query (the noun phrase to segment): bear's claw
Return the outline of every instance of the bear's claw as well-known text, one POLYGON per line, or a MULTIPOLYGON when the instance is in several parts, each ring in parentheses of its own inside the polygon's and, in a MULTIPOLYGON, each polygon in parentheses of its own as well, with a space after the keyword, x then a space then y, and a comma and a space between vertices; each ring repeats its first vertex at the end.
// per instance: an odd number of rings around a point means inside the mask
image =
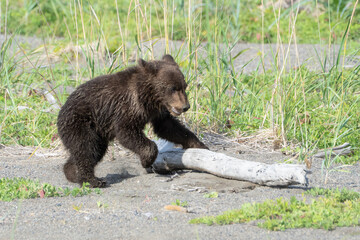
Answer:
POLYGON ((101 188, 106 187, 107 184, 105 180, 99 178, 95 178, 89 181, 91 189, 92 188, 101 188))

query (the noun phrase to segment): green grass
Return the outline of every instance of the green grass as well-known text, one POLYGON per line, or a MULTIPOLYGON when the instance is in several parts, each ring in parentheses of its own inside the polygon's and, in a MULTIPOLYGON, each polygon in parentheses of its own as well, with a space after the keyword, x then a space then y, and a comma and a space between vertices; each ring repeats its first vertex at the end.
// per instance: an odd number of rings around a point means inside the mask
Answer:
MULTIPOLYGON (((354 153, 351 157, 340 157, 324 160, 324 167, 329 168, 335 162, 346 164, 359 161, 360 115, 360 66, 346 69, 340 57, 359 54, 360 38, 359 5, 355 8, 354 1, 303 1, 301 6, 295 5, 291 8, 273 9, 270 1, 265 1, 264 12, 260 7, 261 1, 222 1, 218 0, 194 1, 175 0, 171 1, 104 1, 66 1, 54 0, 48 1, 2 0, 0 30, 9 36, 1 47, 0 56, 0 143, 7 145, 19 144, 51 147, 57 144, 56 119, 58 110, 53 108, 42 92, 50 91, 59 107, 67 100, 68 93, 62 89, 74 88, 92 77, 121 70, 128 66, 136 45, 149 40, 156 41, 161 38, 168 40, 185 40, 182 49, 171 53, 179 63, 189 85, 188 93, 192 108, 183 118, 199 134, 204 131, 226 132, 234 136, 256 134, 259 129, 271 129, 285 148, 300 152, 301 159, 307 159, 317 148, 330 148, 348 141, 351 145, 354 153), (339 44, 342 50, 335 57, 328 52, 324 59, 316 59, 324 67, 315 73, 302 66, 284 71, 281 64, 262 74, 257 72, 246 74, 234 71, 233 60, 242 57, 243 52, 229 58, 229 50, 240 41, 259 43, 302 43, 339 44), (25 45, 17 52, 11 52, 11 34, 36 35, 49 41, 58 35, 65 38, 45 45, 46 51, 42 48, 37 52, 25 45), (326 67, 330 58, 334 58, 336 63, 333 68, 326 67), (203 42, 213 43, 201 49, 199 44, 203 42), (56 64, 50 64, 48 58, 56 58, 56 64), (199 53, 203 50, 208 53, 206 59, 199 53), (228 46, 220 52, 219 43, 228 46), (45 62, 37 60, 40 55, 45 62)), ((137 54, 147 59, 152 59, 151 48, 137 54)), ((254 61, 262 68, 262 52, 254 61)), ((274 62, 282 54, 274 51, 274 62)))
MULTIPOLYGON (((7 32, 17 32, 24 35, 42 35, 78 38, 84 38, 82 31, 83 25, 96 27, 94 34, 103 32, 111 48, 115 50, 121 45, 121 38, 132 41, 136 38, 150 38, 154 36, 163 36, 168 35, 171 39, 178 40, 188 39, 188 30, 185 23, 189 17, 194 16, 200 24, 196 27, 202 40, 213 39, 213 26, 217 26, 222 35, 230 41, 256 42, 261 43, 261 34, 264 34, 265 42, 276 42, 278 30, 282 36, 284 42, 287 42, 290 36, 288 19, 297 12, 299 6, 299 13, 297 17, 298 24, 296 25, 297 39, 299 43, 318 43, 319 40, 326 42, 330 36, 335 42, 341 39, 343 30, 345 29, 352 10, 352 5, 347 6, 348 1, 334 1, 328 6, 326 1, 307 1, 284 10, 274 19, 274 13, 278 14, 277 10, 274 11, 270 1, 264 1, 265 5, 264 12, 261 11, 261 1, 197 0, 190 1, 180 0, 156 1, 151 0, 139 1, 124 0, 120 1, 95 0, 83 1, 40 0, 36 1, 26 0, 12 0, 8 6, 8 15, 2 14, 3 23, 7 19, 7 32), (122 30, 123 36, 119 36, 118 19, 122 30), (276 19, 279 19, 279 30, 277 28, 276 19)), ((354 33, 350 39, 359 39, 360 35, 359 18, 355 18, 354 33)), ((6 10, 6 0, 2 0, 3 11, 6 10)), ((360 16, 357 11, 355 16, 360 16)))
MULTIPOLYGON (((57 114, 58 110, 52 108, 44 93, 45 89, 47 89, 47 85, 39 75, 40 74, 47 78, 51 78, 50 73, 42 69, 38 69, 38 72, 33 71, 27 72, 11 72, 6 74, 0 70, 0 75, 2 77, 0 88, 0 109, 3 109, 0 113, 0 143, 8 145, 12 145, 16 144, 47 147, 52 146, 57 137, 56 124, 57 114)), ((61 83, 65 83, 63 87, 75 87, 75 82, 68 79, 69 75, 69 71, 60 65, 53 70, 53 75, 55 79, 61 79, 61 83)), ((53 96, 58 96, 60 101, 64 101, 68 95, 52 93, 53 96)))
POLYGON ((305 198, 298 200, 293 196, 289 201, 282 198, 274 200, 267 200, 261 203, 249 203, 242 205, 241 209, 228 211, 223 214, 216 216, 208 216, 192 219, 189 223, 196 224, 205 224, 210 225, 217 224, 222 225, 226 224, 243 223, 252 221, 256 221, 258 226, 264 228, 275 231, 293 228, 319 228, 331 230, 337 227, 352 226, 360 226, 360 193, 344 189, 340 190, 323 189, 315 188, 305 193, 314 196, 324 195, 324 197, 320 197, 308 200, 305 198))
POLYGON ((93 192, 100 194, 100 189, 91 190, 88 186, 85 182, 81 188, 72 188, 74 189, 56 187, 50 184, 46 183, 41 184, 38 180, 34 180, 22 178, 0 178, 0 201, 11 201, 15 199, 23 199, 51 197, 62 197, 70 195, 74 197, 87 195, 93 192))

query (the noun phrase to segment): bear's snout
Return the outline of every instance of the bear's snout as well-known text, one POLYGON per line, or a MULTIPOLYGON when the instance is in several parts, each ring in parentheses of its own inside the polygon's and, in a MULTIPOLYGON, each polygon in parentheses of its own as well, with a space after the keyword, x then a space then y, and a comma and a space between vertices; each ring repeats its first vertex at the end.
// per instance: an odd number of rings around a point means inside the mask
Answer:
POLYGON ((184 90, 180 91, 177 91, 172 94, 168 102, 168 109, 170 113, 174 116, 178 116, 184 112, 188 111, 190 109, 190 105, 188 101, 187 96, 184 90))
POLYGON ((188 102, 185 106, 184 104, 182 111, 185 112, 189 110, 190 109, 190 105, 188 102))

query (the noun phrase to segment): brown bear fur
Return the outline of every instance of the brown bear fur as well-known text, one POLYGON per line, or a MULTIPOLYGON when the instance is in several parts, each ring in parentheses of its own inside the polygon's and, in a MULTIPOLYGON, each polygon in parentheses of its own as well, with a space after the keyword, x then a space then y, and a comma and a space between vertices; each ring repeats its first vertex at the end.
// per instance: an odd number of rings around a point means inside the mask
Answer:
POLYGON ((169 55, 165 55, 162 60, 145 62, 142 58, 138 61, 139 65, 114 74, 97 77, 79 86, 69 97, 59 113, 57 125, 60 138, 71 155, 64 166, 64 172, 67 179, 72 182, 78 183, 89 182, 91 187, 103 187, 106 183, 94 175, 94 168, 100 162, 107 150, 109 141, 115 138, 125 147, 139 155, 143 168, 150 168, 157 156, 158 152, 156 144, 145 136, 143 132, 145 125, 150 122, 153 126, 154 132, 160 137, 177 144, 181 144, 185 148, 207 148, 195 135, 181 124, 175 117, 188 110, 190 108, 185 90, 187 86, 182 73, 173 58, 169 55))

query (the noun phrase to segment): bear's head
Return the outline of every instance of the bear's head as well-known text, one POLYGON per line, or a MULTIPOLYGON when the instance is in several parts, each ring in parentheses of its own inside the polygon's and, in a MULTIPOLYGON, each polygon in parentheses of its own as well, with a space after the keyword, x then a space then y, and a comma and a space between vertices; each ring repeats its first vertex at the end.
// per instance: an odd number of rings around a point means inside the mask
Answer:
POLYGON ((190 107, 187 96, 185 90, 187 86, 184 76, 179 67, 171 55, 164 55, 161 61, 153 61, 147 62, 142 59, 139 59, 139 66, 143 68, 146 72, 152 75, 151 80, 151 87, 153 91, 152 93, 154 98, 159 101, 161 105, 167 109, 172 116, 178 116, 184 112, 186 112, 190 107))

